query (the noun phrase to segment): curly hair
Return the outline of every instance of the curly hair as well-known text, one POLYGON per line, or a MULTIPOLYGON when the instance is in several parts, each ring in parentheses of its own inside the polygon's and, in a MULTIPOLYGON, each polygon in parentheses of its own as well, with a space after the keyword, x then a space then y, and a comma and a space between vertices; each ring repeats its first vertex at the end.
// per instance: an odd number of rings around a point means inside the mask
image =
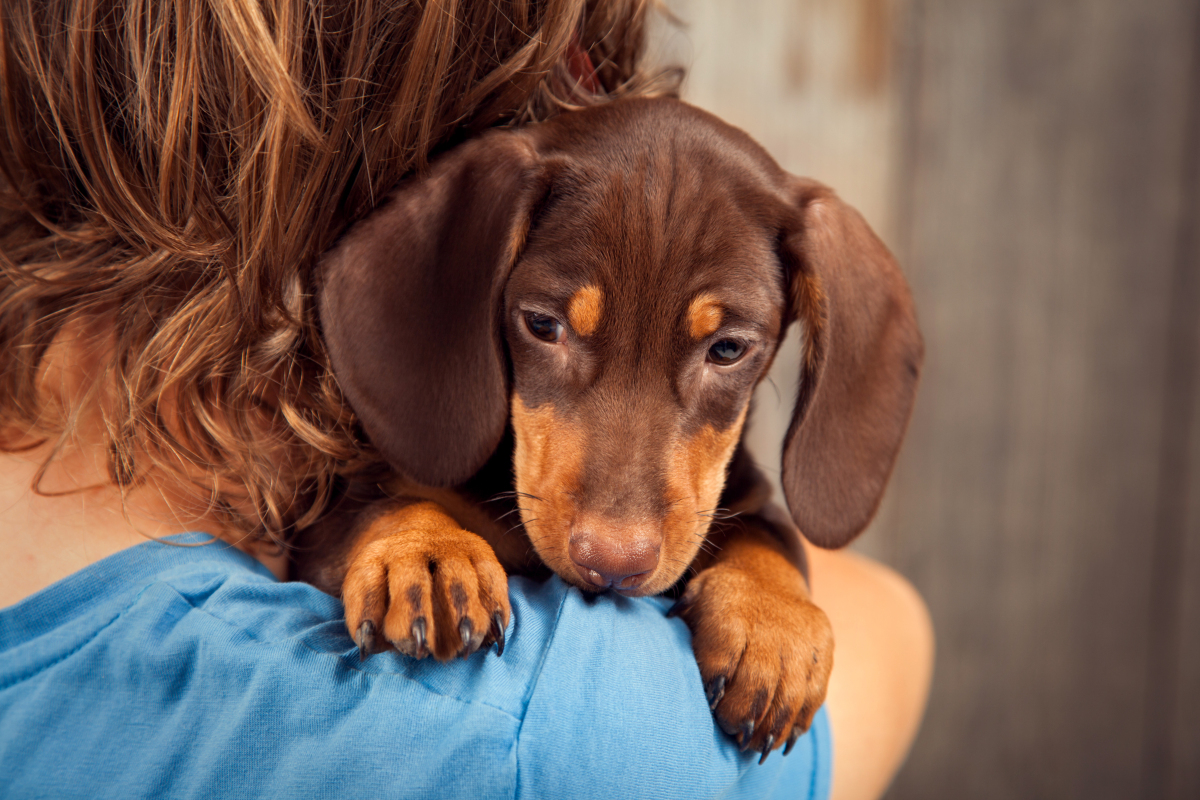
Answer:
POLYGON ((181 0, 5 0, 0 8, 0 421, 7 450, 67 440, 75 417, 55 410, 38 384, 48 350, 68 321, 103 329, 108 358, 92 389, 101 404, 112 479, 123 491, 163 476, 185 482, 231 530, 280 542, 321 515, 341 478, 378 468, 381 460, 362 437, 332 375, 306 291, 316 257, 402 175, 421 169, 431 152, 489 126, 535 121, 569 108, 631 94, 674 93, 678 71, 648 71, 641 63, 652 0, 181 0), (584 80, 567 63, 586 52, 596 71, 584 80))

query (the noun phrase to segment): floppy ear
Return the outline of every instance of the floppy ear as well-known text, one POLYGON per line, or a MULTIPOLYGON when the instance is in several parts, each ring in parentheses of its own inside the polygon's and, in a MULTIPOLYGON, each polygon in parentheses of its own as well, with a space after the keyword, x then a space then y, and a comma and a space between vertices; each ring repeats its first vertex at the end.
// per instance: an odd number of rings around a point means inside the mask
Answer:
POLYGON ((517 131, 498 131, 461 145, 434 162, 427 174, 404 180, 370 215, 352 227, 322 259, 318 268, 318 307, 323 335, 338 382, 372 442, 395 469, 425 484, 443 486, 464 482, 484 464, 501 439, 508 418, 508 374, 500 315, 504 282, 522 246, 539 181, 535 150, 528 137, 517 131))
POLYGON ((783 236, 783 255, 790 268, 790 292, 793 315, 805 325, 806 347, 798 397, 784 445, 782 484, 794 521, 808 540, 821 547, 842 547, 865 528, 877 509, 910 416, 923 357, 923 345, 908 287, 893 257, 860 216, 829 189, 814 182, 796 180, 791 188, 796 215, 783 236))

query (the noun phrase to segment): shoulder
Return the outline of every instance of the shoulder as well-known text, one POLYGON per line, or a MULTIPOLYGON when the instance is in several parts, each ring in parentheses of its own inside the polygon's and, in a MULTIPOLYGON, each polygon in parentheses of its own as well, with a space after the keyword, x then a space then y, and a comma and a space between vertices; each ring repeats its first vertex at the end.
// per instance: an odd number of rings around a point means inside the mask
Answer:
POLYGON ((519 725, 517 702, 528 690, 476 674, 482 664, 426 665, 383 654, 363 664, 340 623, 340 603, 303 584, 279 584, 240 554, 220 547, 173 548, 143 545, 104 561, 0 614, 0 771, 15 796, 100 797, 143 796, 361 796, 366 793, 436 798, 450 781, 479 797, 511 797, 515 779, 515 743, 519 725))
POLYGON ((691 647, 690 635, 684 622, 664 616, 670 602, 662 599, 630 599, 615 595, 588 596, 553 579, 563 596, 543 663, 526 708, 518 744, 518 796, 537 796, 548 787, 571 786, 571 797, 651 796, 656 797, 772 797, 778 789, 787 797, 824 797, 828 791, 831 743, 824 713, 814 724, 814 730, 786 759, 777 756, 759 767, 756 754, 741 753, 714 723, 691 647))
MULTIPOLYGON (((372 725, 385 732, 393 753, 405 753, 405 764, 432 764, 430 787, 463 786, 464 777, 486 770, 497 788, 506 783, 517 797, 543 797, 550 788, 559 797, 655 796, 660 797, 771 797, 778 789, 788 796, 822 797, 828 790, 831 743, 824 713, 813 731, 787 759, 778 756, 759 767, 755 755, 740 753, 712 721, 686 625, 665 615, 668 600, 585 594, 555 578, 541 583, 515 577, 509 581, 513 614, 502 658, 493 649, 441 664, 429 658, 418 661, 389 651, 362 661, 345 631, 338 602, 303 584, 276 585, 268 606, 281 606, 263 617, 256 589, 211 594, 204 608, 254 622, 246 631, 275 650, 297 636, 297 646, 284 662, 326 666, 306 669, 308 690, 314 696, 334 686, 358 687, 347 701, 358 709, 365 694, 381 713, 372 725), (309 620, 293 630, 285 620, 291 615, 309 620)), ((243 656, 253 658, 252 648, 241 648, 243 656)))
MULTIPOLYGON (((513 616, 503 657, 491 650, 444 664, 382 652, 364 662, 345 631, 340 602, 303 583, 278 583, 239 553, 192 547, 144 576, 130 559, 112 561, 100 570, 120 600, 81 584, 62 586, 58 610, 73 602, 76 616, 65 626, 42 621, 21 634, 29 640, 0 655, 21 679, 0 684, 0 772, 15 775, 16 784, 68 797, 94 794, 92 776, 103 774, 111 796, 155 792, 174 796, 353 795, 376 791, 413 797, 444 797, 448 785, 473 796, 539 796, 554 787, 558 796, 660 795, 694 797, 768 785, 806 775, 798 752, 760 768, 733 747, 712 723, 684 624, 664 617, 665 601, 584 596, 556 579, 540 584, 521 579, 510 581, 513 616), (37 729, 45 733, 34 741, 18 732, 37 729)), ((53 605, 25 609, 40 618, 56 613, 53 605)))

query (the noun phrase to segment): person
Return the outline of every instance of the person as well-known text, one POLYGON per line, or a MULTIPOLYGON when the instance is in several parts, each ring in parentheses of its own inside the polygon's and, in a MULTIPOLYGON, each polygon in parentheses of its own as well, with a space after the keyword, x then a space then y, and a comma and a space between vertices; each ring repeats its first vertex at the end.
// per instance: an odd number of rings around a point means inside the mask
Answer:
POLYGON ((287 535, 317 520, 345 481, 379 466, 331 376, 307 292, 315 258, 391 185, 436 152, 492 125, 529 123, 571 108, 625 96, 675 91, 678 74, 649 70, 641 62, 650 0, 574 0, 342 4, 328 0, 126 2, 9 0, 0 7, 0 637, 0 790, 3 796, 360 796, 373 790, 408 796, 825 796, 848 798, 881 795, 915 737, 931 676, 932 633, 923 602, 902 577, 858 555, 809 550, 814 598, 831 618, 838 646, 826 707, 790 756, 755 765, 711 721, 683 622, 665 617, 662 600, 584 597, 560 582, 511 581, 514 615, 506 650, 443 664, 386 653, 364 662, 340 625, 341 604, 311 587, 287 581, 287 535))

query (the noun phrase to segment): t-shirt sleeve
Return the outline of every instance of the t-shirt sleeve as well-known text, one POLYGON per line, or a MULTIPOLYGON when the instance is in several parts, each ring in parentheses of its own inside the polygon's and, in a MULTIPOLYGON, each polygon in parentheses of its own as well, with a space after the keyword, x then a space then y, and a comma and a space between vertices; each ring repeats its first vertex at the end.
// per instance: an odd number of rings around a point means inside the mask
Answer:
POLYGON ((0 613, 0 797, 306 797, 507 798, 772 796, 823 797, 828 784, 828 730, 822 715, 786 760, 774 755, 761 767, 718 732, 706 706, 686 626, 664 617, 665 601, 583 595, 556 578, 541 584, 515 577, 509 581, 514 615, 503 657, 489 650, 445 663, 382 652, 364 661, 345 631, 340 602, 302 583, 278 583, 250 558, 230 547, 178 547, 149 542, 110 557, 0 613))
POLYGON ((534 679, 517 738, 517 798, 544 797, 551 786, 559 796, 577 798, 649 797, 661 798, 744 797, 824 798, 828 795, 832 753, 827 717, 822 709, 809 732, 785 759, 778 750, 758 766, 759 753, 742 753, 716 725, 707 703, 685 623, 664 616, 669 602, 659 599, 631 599, 613 595, 591 596, 561 584, 561 605, 539 670, 534 679))

